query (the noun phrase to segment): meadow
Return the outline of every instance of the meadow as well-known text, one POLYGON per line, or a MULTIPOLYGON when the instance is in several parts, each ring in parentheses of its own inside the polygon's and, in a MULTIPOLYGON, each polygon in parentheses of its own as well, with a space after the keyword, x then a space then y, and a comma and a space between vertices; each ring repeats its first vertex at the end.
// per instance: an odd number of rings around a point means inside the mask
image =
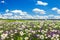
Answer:
POLYGON ((60 40, 60 20, 0 20, 0 40, 60 40))

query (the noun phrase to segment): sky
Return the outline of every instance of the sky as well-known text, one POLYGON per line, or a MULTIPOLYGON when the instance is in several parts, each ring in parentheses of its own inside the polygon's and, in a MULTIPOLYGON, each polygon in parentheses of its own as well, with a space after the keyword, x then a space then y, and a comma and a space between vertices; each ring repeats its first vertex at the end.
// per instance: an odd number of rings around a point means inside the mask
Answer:
POLYGON ((60 0, 0 0, 0 18, 7 19, 60 19, 60 0))

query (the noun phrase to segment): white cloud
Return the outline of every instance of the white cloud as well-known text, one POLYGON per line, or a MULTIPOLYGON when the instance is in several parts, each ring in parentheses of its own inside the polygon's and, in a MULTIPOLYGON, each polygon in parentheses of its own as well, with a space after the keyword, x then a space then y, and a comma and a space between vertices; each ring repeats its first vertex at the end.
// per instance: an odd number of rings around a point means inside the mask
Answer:
POLYGON ((54 16, 55 19, 60 19, 60 16, 54 16))
POLYGON ((14 14, 10 13, 6 13, 2 15, 6 16, 12 16, 14 14))
MULTIPOLYGON (((37 14, 35 15, 31 15, 26 12, 24 12, 21 10, 22 13, 26 13, 23 15, 16 15, 21 13, 20 12, 16 12, 15 10, 15 13, 10 10, 8 10, 10 11, 3 14, 0 14, 0 18, 7 19, 55 19, 53 18, 58 19, 60 19, 60 16, 56 16, 52 14, 48 15, 41 16, 37 14)), ((40 9, 39 8, 39 10, 40 10, 40 9)), ((38 12, 39 12, 39 11, 38 10, 38 12)))
POLYGON ((17 13, 22 13, 22 11, 20 10, 13 10, 10 12, 17 13))
POLYGON ((37 8, 33 9, 33 12, 43 14, 45 14, 45 10, 39 9, 40 8, 37 8))
POLYGON ((28 14, 29 15, 23 16, 27 19, 33 19, 33 16, 28 14))
POLYGON ((40 16, 40 19, 48 19, 48 16, 40 16))
POLYGON ((53 8, 51 9, 53 10, 57 10, 59 9, 55 7, 53 8))
POLYGON ((45 6, 49 4, 47 2, 37 1, 37 5, 41 5, 45 6))
POLYGON ((34 18, 32 19, 48 19, 48 16, 43 16, 36 15, 32 17, 34 18))
POLYGON ((4 12, 9 12, 9 9, 8 9, 4 12))
POLYGON ((56 13, 60 14, 60 9, 56 7, 52 8, 52 10, 58 12, 56 13))
POLYGON ((58 8, 57 13, 60 14, 60 9, 59 10, 58 8))
POLYGON ((52 17, 55 15, 51 14, 47 16, 52 17))
POLYGON ((22 17, 17 15, 15 15, 14 14, 13 19, 22 19, 22 17))
POLYGON ((2 18, 2 14, 0 14, 0 18, 2 18))
POLYGON ((51 14, 49 16, 48 14, 48 19, 60 19, 60 16, 51 14))
MULTIPOLYGON (((46 16, 33 15, 28 14, 28 13, 21 10, 8 10, 4 11, 7 12, 3 14, 0 18, 7 19, 44 19, 48 17, 46 16), (19 14, 21 15, 18 15, 19 14)), ((38 13, 44 14, 45 12, 45 11, 37 8, 32 11, 36 11, 38 13)))
POLYGON ((5 3, 5 1, 3 1, 5 0, 1 1, 1 3, 5 3))
POLYGON ((5 13, 1 15, 3 16, 0 15, 0 18, 7 19, 32 19, 34 17, 32 15, 28 14, 28 13, 21 10, 7 10, 9 9, 5 10, 5 13))
POLYGON ((28 12, 24 12, 21 10, 13 10, 10 12, 22 15, 26 15, 27 13, 28 12))

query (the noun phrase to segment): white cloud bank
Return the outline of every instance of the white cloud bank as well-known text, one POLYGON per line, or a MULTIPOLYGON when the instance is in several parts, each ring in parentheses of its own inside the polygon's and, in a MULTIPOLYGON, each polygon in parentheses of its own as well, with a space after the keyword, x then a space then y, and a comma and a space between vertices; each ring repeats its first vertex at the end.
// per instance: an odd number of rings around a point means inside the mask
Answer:
POLYGON ((1 14, 0 12, 0 18, 7 19, 33 19, 33 16, 24 11, 20 10, 7 10, 9 9, 5 10, 5 13, 1 14))
POLYGON ((41 14, 45 14, 46 11, 38 8, 35 8, 34 10, 33 8, 33 12, 41 14))
POLYGON ((49 4, 47 2, 37 1, 37 5, 40 5, 45 6, 49 4))
MULTIPOLYGON (((47 16, 48 15, 44 16, 36 15, 31 15, 24 11, 20 10, 6 10, 4 14, 0 14, 0 18, 5 19, 54 19, 52 18, 56 19, 60 19, 60 16, 49 15, 47 16)), ((40 10, 40 9, 39 8, 39 10, 40 10)), ((38 10, 38 12, 39 12, 39 11, 38 10)))
MULTIPOLYGON (((33 15, 31 15, 24 11, 20 10, 13 10, 9 11, 11 10, 6 10, 4 14, 0 14, 0 18, 7 19, 47 19, 49 17, 45 16, 33 15)), ((42 10, 41 11, 40 9, 41 13, 43 13, 42 10)))

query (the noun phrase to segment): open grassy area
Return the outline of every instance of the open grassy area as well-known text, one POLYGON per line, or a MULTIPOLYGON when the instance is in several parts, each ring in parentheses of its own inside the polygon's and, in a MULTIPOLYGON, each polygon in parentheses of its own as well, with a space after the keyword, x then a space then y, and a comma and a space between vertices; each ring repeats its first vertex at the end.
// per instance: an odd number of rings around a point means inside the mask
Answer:
POLYGON ((60 20, 0 20, 0 40, 60 40, 60 20))

